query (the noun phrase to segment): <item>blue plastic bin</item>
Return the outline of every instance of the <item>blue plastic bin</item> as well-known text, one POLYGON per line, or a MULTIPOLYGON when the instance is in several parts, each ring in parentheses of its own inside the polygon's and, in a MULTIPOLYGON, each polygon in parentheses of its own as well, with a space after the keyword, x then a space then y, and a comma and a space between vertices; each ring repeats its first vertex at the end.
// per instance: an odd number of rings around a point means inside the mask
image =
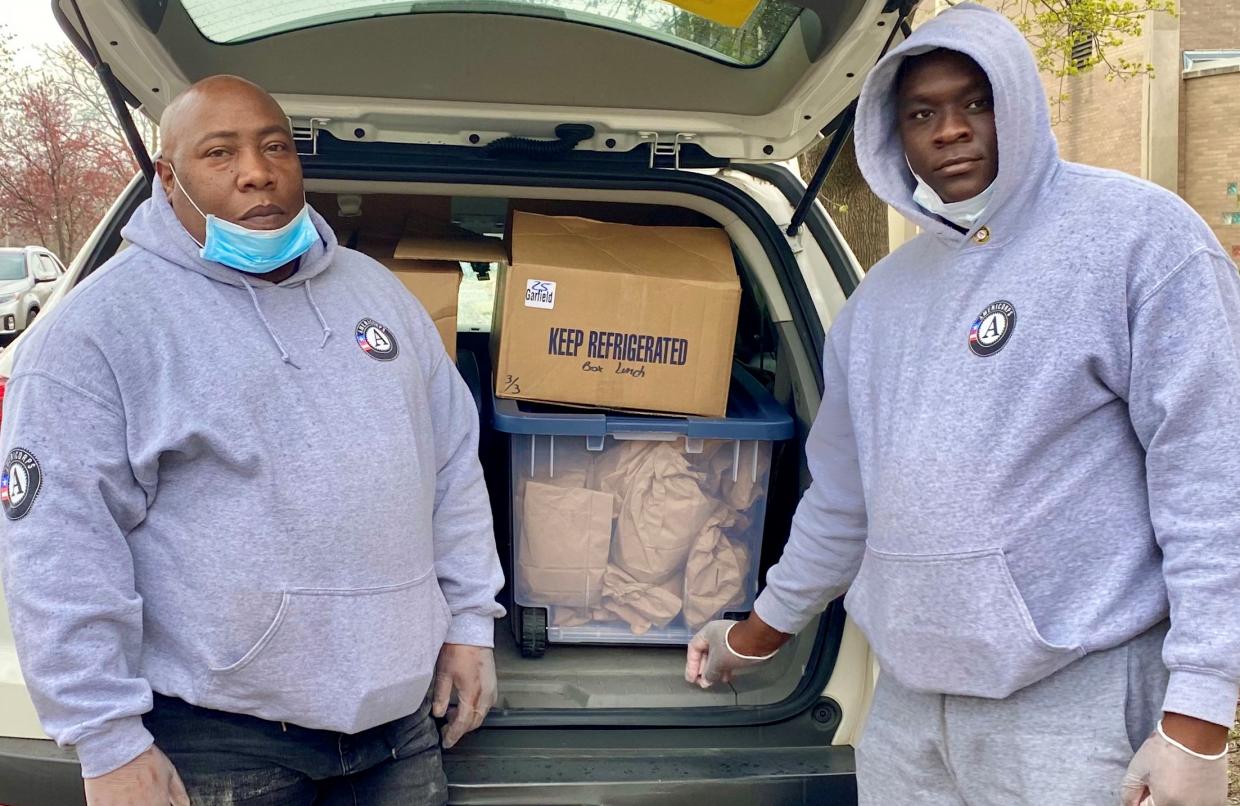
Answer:
POLYGON ((546 643, 686 644, 699 627, 724 613, 749 611, 755 595, 773 443, 792 437, 795 425, 789 414, 745 369, 734 369, 727 418, 669 417, 569 409, 493 397, 493 427, 510 435, 515 629, 526 655, 539 655, 546 643))

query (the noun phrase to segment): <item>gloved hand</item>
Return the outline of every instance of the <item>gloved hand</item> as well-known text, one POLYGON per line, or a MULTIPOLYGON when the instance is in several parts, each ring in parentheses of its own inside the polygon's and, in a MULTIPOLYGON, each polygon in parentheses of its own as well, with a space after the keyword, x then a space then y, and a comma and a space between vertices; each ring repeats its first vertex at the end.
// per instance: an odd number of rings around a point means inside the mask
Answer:
POLYGON ((1140 748, 1130 764, 1122 786, 1122 806, 1225 806, 1227 802, 1228 776, 1227 771, 1227 750, 1212 757, 1195 752, 1167 738, 1160 720, 1157 730, 1140 748))
POLYGON ((480 727, 487 714, 497 701, 497 681, 493 651, 489 648, 457 644, 443 644, 437 663, 431 712, 437 719, 448 715, 448 722, 443 731, 442 743, 443 749, 450 749, 466 734, 480 727), (449 707, 450 697, 454 688, 457 694, 457 705, 449 707))
POLYGON ((686 681, 698 684, 703 690, 719 682, 730 683, 735 673, 742 669, 758 665, 773 658, 778 650, 762 656, 754 656, 741 654, 733 650, 728 641, 728 635, 739 622, 728 620, 717 620, 709 623, 692 639, 688 647, 685 674, 686 681))
POLYGON ((189 806, 190 800, 182 781, 170 760, 157 747, 153 746, 118 769, 104 775, 83 780, 87 806, 189 806))

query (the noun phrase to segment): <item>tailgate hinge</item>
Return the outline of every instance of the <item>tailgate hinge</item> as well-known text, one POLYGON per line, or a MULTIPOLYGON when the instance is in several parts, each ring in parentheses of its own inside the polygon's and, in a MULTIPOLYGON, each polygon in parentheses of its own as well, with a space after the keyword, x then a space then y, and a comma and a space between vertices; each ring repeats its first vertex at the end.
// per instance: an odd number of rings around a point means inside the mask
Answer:
POLYGON ((650 131, 638 131, 640 141, 649 142, 650 148, 649 168, 659 167, 679 170, 681 146, 696 137, 694 133, 677 132, 670 142, 662 138, 661 133, 650 131), (663 164, 659 164, 659 158, 664 158, 663 164), (666 164, 670 157, 670 165, 666 164))
POLYGON ((793 254, 800 255, 804 250, 803 228, 798 227, 793 231, 790 221, 788 225, 782 225, 781 228, 784 232, 785 237, 793 254))
POLYGON ((319 133, 331 119, 326 117, 310 117, 307 125, 298 125, 289 117, 290 128, 295 142, 306 142, 310 144, 308 153, 298 148, 298 153, 303 156, 317 156, 317 138, 319 133))

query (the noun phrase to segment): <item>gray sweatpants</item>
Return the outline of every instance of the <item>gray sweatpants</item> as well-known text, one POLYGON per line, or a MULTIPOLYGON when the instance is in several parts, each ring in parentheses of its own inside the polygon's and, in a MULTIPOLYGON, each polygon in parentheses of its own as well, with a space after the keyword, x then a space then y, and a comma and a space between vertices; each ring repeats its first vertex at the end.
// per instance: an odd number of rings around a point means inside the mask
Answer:
POLYGON ((1168 676, 1160 657, 1167 626, 1165 622, 1122 646, 1088 655, 1043 680, 1001 700, 914 692, 880 674, 867 724, 856 752, 859 806, 1119 806, 1121 780, 1134 752, 1157 725, 1168 676))

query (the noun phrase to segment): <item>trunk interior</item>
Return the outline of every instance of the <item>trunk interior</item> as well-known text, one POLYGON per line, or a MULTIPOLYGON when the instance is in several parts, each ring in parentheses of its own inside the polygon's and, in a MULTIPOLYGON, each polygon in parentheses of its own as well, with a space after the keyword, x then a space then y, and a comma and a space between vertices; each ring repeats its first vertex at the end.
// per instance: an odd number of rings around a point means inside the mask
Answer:
MULTIPOLYGON (((797 436, 774 444, 757 579, 778 559, 805 476, 802 446, 805 427, 813 413, 806 410, 817 397, 812 366, 778 311, 787 309, 773 267, 745 225, 720 205, 682 193, 446 185, 308 178, 308 201, 332 224, 341 243, 380 258, 387 256, 408 223, 424 218, 449 216, 453 224, 486 236, 502 236, 510 208, 633 224, 724 227, 730 235, 742 290, 734 360, 793 415, 797 436)), ((602 644, 551 642, 542 657, 522 656, 518 609, 514 604, 513 530, 511 480, 512 436, 492 427, 490 327, 499 266, 464 262, 457 311, 458 367, 480 390, 481 453, 494 515, 497 546, 508 584, 500 598, 510 615, 497 626, 495 647, 500 695, 497 713, 520 722, 522 715, 539 715, 539 725, 562 718, 572 722, 622 711, 627 724, 685 709, 775 705, 793 695, 818 656, 813 650, 818 630, 809 628, 774 662, 728 686, 703 691, 683 681, 684 645, 642 645, 639 638, 602 644)))

